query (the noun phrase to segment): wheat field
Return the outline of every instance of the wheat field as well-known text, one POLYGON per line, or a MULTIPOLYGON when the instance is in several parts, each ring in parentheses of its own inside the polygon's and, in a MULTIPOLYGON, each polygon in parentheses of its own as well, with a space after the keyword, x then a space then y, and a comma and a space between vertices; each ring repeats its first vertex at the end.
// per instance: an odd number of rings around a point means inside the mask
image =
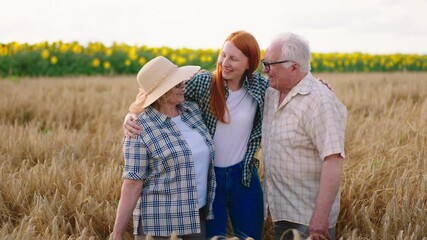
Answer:
MULTIPOLYGON (((0 80, 0 239, 107 239, 113 227, 116 209, 120 194, 122 161, 121 148, 123 134, 121 125, 128 106, 137 94, 137 85, 134 76, 110 77, 73 77, 69 78, 5 79, 0 80)), ((346 134, 346 159, 341 192, 342 197, 336 235, 343 239, 427 239, 427 73, 381 73, 347 74, 330 73, 326 74, 315 74, 331 83, 336 93, 349 110, 346 134)), ((264 239, 272 239, 271 221, 266 220, 264 239)), ((125 239, 132 239, 131 220, 125 239)))

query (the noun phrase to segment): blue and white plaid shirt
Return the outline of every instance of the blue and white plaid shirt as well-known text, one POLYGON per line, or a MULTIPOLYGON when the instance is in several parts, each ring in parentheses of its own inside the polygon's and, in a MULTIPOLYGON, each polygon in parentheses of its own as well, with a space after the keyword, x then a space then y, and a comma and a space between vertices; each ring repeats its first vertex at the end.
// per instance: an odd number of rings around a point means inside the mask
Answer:
MULTIPOLYGON (((258 105, 256 112, 253 126, 247 146, 247 151, 244 158, 244 168, 242 182, 245 186, 249 186, 253 169, 258 169, 259 165, 259 161, 253 157, 260 144, 261 138, 261 133, 262 117, 264 105, 264 97, 266 90, 269 86, 268 80, 256 71, 250 78, 246 78, 243 83, 243 87, 247 89, 248 93, 255 99, 258 105)), ((212 72, 203 72, 198 74, 193 78, 187 82, 184 90, 185 98, 188 101, 196 102, 201 109, 204 122, 209 130, 209 132, 213 137, 216 129, 217 120, 210 110, 210 91, 212 83, 212 72)), ((228 86, 225 84, 226 92, 226 97, 228 97, 228 86)))
MULTIPOLYGON (((186 235, 200 232, 199 208, 204 206, 198 206, 198 200, 195 171, 191 151, 175 123, 170 118, 160 113, 152 107, 147 107, 143 113, 138 116, 139 123, 144 129, 143 133, 134 139, 125 138, 123 146, 125 164, 123 172, 123 178, 144 181, 142 194, 133 213, 135 234, 140 220, 145 235, 150 234, 154 236, 169 236, 174 232, 179 235, 186 235)), ((200 110, 195 103, 185 102, 179 106, 182 120, 191 128, 201 134, 210 150, 211 159, 208 176, 207 199, 206 209, 207 213, 207 219, 213 219, 212 205, 216 186, 213 163, 214 155, 213 141, 202 119, 200 110)))

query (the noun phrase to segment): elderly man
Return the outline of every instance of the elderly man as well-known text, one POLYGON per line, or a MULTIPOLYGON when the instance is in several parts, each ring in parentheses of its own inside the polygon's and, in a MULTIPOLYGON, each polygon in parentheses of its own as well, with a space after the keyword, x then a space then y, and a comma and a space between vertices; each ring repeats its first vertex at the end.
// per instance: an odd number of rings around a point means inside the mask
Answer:
POLYGON ((313 239, 335 239, 335 227, 339 211, 340 188, 344 156, 344 140, 347 110, 332 91, 312 76, 310 72, 310 58, 311 54, 308 42, 301 36, 291 33, 287 33, 276 36, 271 43, 265 53, 265 57, 262 61, 264 67, 263 71, 268 75, 270 87, 266 90, 262 133, 265 185, 265 207, 273 219, 275 239, 280 239, 286 231, 285 239, 292 239, 292 229, 297 229, 304 238, 311 235, 313 239))

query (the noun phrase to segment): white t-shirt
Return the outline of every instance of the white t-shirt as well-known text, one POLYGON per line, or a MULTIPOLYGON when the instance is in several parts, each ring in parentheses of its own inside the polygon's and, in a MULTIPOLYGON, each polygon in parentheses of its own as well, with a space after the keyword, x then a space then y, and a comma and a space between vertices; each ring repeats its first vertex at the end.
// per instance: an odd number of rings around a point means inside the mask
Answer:
POLYGON ((181 133, 189 146, 192 153, 192 158, 194 162, 195 171, 197 188, 198 200, 199 209, 200 208, 206 205, 208 173, 210 161, 210 152, 209 148, 204 139, 195 129, 191 129, 188 125, 183 122, 180 116, 179 116, 171 118, 178 127, 181 133))
POLYGON ((218 120, 214 136, 215 152, 215 156, 214 165, 217 167, 228 167, 236 164, 242 161, 246 152, 248 143, 253 125, 257 107, 257 102, 248 92, 246 88, 243 87, 236 91, 229 90, 229 95, 226 102, 227 107, 229 111, 229 123, 222 123, 218 120))

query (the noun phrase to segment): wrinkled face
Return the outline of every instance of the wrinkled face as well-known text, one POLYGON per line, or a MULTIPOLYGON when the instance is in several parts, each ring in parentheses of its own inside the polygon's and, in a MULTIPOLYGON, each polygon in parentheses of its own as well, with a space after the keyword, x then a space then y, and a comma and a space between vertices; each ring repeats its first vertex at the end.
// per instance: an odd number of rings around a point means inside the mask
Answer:
MULTIPOLYGON (((285 68, 284 64, 271 64, 269 70, 263 67, 263 72, 267 74, 270 86, 271 87, 277 90, 282 91, 292 86, 291 78, 292 76, 292 67, 285 68)), ((286 59, 282 59, 281 52, 281 45, 274 43, 272 43, 269 48, 266 49, 264 57, 264 61, 270 63, 278 62, 288 60, 286 59)))
POLYGON ((163 95, 159 100, 159 104, 167 104, 176 105, 180 104, 185 101, 184 96, 184 91, 185 83, 183 82, 181 82, 174 87, 163 95))
POLYGON ((222 67, 222 76, 225 80, 234 81, 240 81, 242 76, 249 66, 249 60, 231 41, 226 41, 222 48, 218 58, 218 62, 222 67))

